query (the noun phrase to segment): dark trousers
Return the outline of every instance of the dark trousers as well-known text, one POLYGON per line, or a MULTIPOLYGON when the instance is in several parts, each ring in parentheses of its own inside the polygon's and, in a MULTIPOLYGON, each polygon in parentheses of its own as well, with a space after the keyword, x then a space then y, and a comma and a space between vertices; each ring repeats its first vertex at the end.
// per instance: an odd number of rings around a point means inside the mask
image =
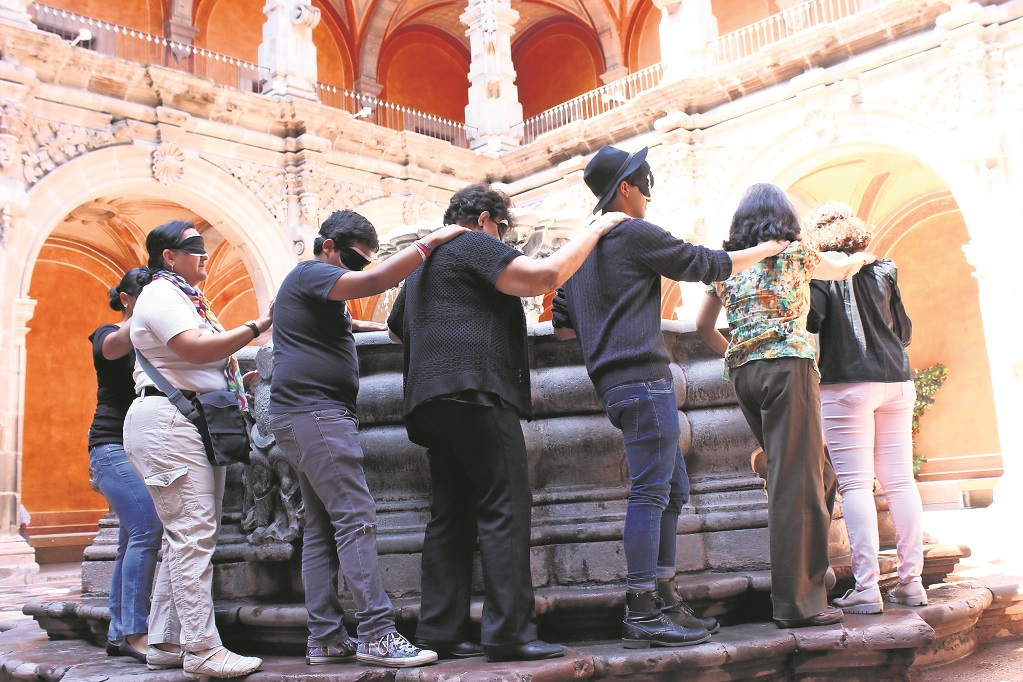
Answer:
POLYGON ((478 537, 485 591, 481 640, 484 645, 520 644, 536 639, 536 620, 530 565, 531 498, 524 441, 516 410, 437 399, 418 406, 410 416, 429 450, 432 490, 431 518, 426 528, 422 558, 422 590, 421 611, 416 633, 417 639, 458 643, 469 638, 473 551, 478 537))
POLYGON ((776 619, 798 619, 816 615, 827 608, 827 596, 823 581, 828 565, 828 532, 830 521, 825 492, 825 462, 820 410, 819 378, 810 359, 778 358, 751 361, 729 372, 743 414, 766 455, 768 466, 768 496, 773 612, 776 619))

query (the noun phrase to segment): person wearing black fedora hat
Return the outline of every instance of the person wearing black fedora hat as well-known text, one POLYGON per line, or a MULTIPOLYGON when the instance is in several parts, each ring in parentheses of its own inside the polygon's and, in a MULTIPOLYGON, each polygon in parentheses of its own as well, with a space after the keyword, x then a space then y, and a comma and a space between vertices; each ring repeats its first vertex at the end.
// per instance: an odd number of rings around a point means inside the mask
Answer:
POLYGON ((578 337, 587 369, 611 423, 622 430, 631 481, 623 538, 627 569, 627 593, 621 641, 626 648, 672 647, 703 643, 720 627, 715 619, 697 617, 675 587, 677 519, 689 496, 689 481, 679 443, 680 428, 669 357, 661 333, 661 278, 708 283, 721 280, 785 249, 787 241, 766 242, 742 251, 713 250, 678 239, 664 229, 644 220, 654 183, 646 148, 634 153, 604 145, 589 162, 584 170, 584 181, 598 200, 592 212, 622 211, 632 217, 602 239, 573 277, 558 291, 553 303, 554 335, 562 339, 578 337))

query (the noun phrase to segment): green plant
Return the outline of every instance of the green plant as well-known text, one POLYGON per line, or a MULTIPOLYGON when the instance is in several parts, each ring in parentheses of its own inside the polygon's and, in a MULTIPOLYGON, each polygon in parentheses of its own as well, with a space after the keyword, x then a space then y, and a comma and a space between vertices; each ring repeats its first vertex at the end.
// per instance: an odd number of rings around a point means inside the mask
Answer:
POLYGON ((926 460, 926 456, 918 453, 916 447, 916 436, 920 430, 919 421, 921 416, 935 401, 935 395, 947 378, 947 366, 937 363, 913 372, 913 380, 916 390, 916 399, 914 404, 912 420, 913 448, 913 468, 914 474, 918 474, 922 465, 926 460))

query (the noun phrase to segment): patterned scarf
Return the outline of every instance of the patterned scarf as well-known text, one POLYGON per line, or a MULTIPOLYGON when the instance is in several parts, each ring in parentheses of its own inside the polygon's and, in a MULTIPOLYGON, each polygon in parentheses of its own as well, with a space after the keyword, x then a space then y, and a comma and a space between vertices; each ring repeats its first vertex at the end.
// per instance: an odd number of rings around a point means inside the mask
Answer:
MULTIPOLYGON (((211 308, 208 301, 201 290, 188 284, 182 277, 168 270, 160 270, 153 274, 153 280, 163 279, 169 281, 185 294, 192 302, 200 316, 217 332, 225 332, 224 328, 211 308)), ((234 392, 242 409, 248 406, 237 360, 233 354, 228 357, 224 372, 227 381, 228 389, 234 392)))

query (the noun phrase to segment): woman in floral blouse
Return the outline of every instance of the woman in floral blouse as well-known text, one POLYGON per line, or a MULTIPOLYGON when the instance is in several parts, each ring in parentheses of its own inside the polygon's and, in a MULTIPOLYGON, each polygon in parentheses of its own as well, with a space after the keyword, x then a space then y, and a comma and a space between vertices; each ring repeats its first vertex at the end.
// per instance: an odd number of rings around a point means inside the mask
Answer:
POLYGON ((846 279, 875 258, 869 254, 821 254, 799 243, 800 225, 792 205, 782 190, 770 184, 755 184, 746 191, 733 218, 724 250, 731 251, 747 248, 768 240, 792 240, 784 251, 709 287, 697 320, 697 330, 710 347, 725 356, 726 376, 731 380, 743 414, 766 455, 772 584, 773 616, 779 627, 825 626, 842 620, 842 611, 828 606, 824 578, 829 566, 827 549, 830 518, 824 498, 824 451, 820 412, 819 376, 806 320, 810 305, 810 279, 846 279), (727 339, 717 330, 717 317, 724 306, 731 337, 727 339))

